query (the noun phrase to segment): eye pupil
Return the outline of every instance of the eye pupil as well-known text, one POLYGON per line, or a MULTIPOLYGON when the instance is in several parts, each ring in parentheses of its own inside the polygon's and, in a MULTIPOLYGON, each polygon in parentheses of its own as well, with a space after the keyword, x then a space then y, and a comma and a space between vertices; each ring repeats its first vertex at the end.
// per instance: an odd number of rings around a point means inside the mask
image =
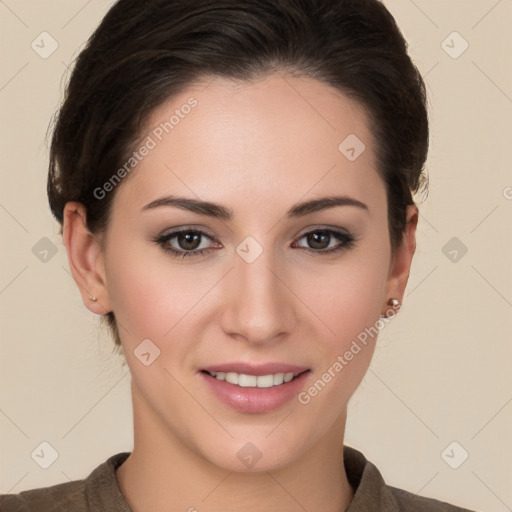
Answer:
POLYGON ((193 234, 188 232, 186 233, 181 233, 178 237, 178 243, 181 249, 193 250, 196 249, 198 245, 200 245, 201 244, 197 243, 200 238, 200 234, 193 234), (185 239, 185 243, 183 245, 183 239, 185 239), (189 244, 193 245, 191 246, 187 245, 189 244))
POLYGON ((330 239, 330 235, 325 233, 317 232, 313 232, 308 235, 308 243, 312 248, 319 249, 326 248, 322 246, 327 242, 327 246, 330 239))

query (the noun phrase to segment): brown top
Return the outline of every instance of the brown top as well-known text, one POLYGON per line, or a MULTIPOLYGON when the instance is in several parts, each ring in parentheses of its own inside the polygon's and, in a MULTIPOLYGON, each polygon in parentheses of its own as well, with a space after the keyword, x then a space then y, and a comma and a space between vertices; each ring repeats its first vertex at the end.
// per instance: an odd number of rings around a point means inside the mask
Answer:
MULTIPOLYGON (((0 495, 0 512, 6 512, 132 512, 121 492, 116 476, 116 470, 126 459, 131 452, 122 452, 112 456, 93 470, 87 478, 46 487, 23 491, 18 494, 0 495)), ((346 512, 367 512, 371 511, 394 512, 474 512, 467 509, 457 507, 434 499, 422 497, 415 494, 386 485, 378 469, 364 457, 363 453, 344 445, 344 462, 348 479, 355 492, 354 496, 346 512)))

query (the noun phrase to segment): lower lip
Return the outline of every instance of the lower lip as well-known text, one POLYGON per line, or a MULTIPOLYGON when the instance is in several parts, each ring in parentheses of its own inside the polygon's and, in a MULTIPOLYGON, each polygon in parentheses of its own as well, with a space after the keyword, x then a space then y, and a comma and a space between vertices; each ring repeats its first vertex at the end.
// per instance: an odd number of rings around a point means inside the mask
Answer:
POLYGON ((214 394, 223 402, 227 405, 241 412, 252 413, 262 413, 271 411, 282 406, 294 397, 298 395, 311 371, 305 371, 290 382, 268 388, 248 387, 243 387, 224 381, 219 380, 206 373, 200 372, 201 376, 214 394))

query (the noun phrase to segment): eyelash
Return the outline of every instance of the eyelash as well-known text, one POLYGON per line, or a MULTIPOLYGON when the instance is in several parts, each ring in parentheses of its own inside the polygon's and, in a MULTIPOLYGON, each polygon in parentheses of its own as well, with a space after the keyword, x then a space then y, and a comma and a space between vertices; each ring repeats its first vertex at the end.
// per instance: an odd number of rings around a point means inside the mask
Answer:
MULTIPOLYGON (((153 239, 154 242, 161 246, 164 251, 171 254, 174 257, 180 258, 200 256, 213 249, 188 250, 190 251, 172 249, 168 244, 169 241, 175 238, 182 233, 194 234, 212 240, 214 239, 202 231, 193 229, 177 230, 167 234, 159 236, 153 239)), ((322 255, 345 251, 350 249, 354 246, 356 241, 355 237, 350 234, 337 231, 331 229, 319 228, 303 234, 299 240, 311 234, 316 233, 332 235, 336 238, 340 240, 340 244, 333 248, 325 250, 317 250, 310 248, 301 247, 306 251, 322 255)))

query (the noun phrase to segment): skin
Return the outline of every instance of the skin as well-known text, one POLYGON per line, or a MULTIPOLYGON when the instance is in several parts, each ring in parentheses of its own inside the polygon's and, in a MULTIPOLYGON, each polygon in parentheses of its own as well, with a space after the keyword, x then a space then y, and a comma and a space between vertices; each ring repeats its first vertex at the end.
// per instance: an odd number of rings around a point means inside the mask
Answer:
MULTIPOLYGON (((415 205, 408 207, 406 232, 399 248, 391 255, 385 186, 376 169, 375 146, 363 108, 333 88, 314 79, 274 73, 252 83, 236 83, 219 77, 207 85, 198 83, 152 112, 145 135, 193 96, 199 103, 116 188, 107 231, 101 236, 92 236, 85 227, 86 210, 79 202, 65 205, 64 239, 72 272, 88 309, 99 315, 113 310, 119 323, 122 342, 131 377, 135 437, 133 453, 117 471, 120 488, 133 510, 219 511, 258 510, 345 510, 354 496, 343 467, 343 439, 348 401, 366 373, 375 347, 376 336, 306 406, 293 399, 271 412, 257 414, 235 411, 213 396, 198 372, 204 366, 232 361, 283 362, 308 367, 311 371, 303 388, 307 390, 342 355, 361 332, 376 323, 392 297, 402 301, 414 252, 418 211, 415 205), (199 248, 212 248, 209 252, 181 260, 164 251, 153 239, 180 227, 197 228, 213 238, 202 238, 199 248), (169 206, 140 211, 146 204, 170 193, 218 203, 234 211, 229 222, 169 206), (352 206, 340 206, 289 219, 284 215, 296 202, 336 195, 347 195, 368 205, 366 210, 352 206), (317 228, 345 229, 357 239, 352 248, 328 254, 320 253, 341 243, 334 235, 316 247, 304 236, 317 228), (356 134, 367 148, 355 161, 349 161, 337 148, 349 134, 356 134), (150 366, 142 365, 133 351, 147 337, 162 351, 150 366), (235 250, 250 235, 263 249, 262 255, 248 265, 235 250), (244 467, 236 453, 250 441, 263 456, 253 468, 244 467)), ((168 243, 175 249, 187 250, 186 240, 176 238, 168 243)))

